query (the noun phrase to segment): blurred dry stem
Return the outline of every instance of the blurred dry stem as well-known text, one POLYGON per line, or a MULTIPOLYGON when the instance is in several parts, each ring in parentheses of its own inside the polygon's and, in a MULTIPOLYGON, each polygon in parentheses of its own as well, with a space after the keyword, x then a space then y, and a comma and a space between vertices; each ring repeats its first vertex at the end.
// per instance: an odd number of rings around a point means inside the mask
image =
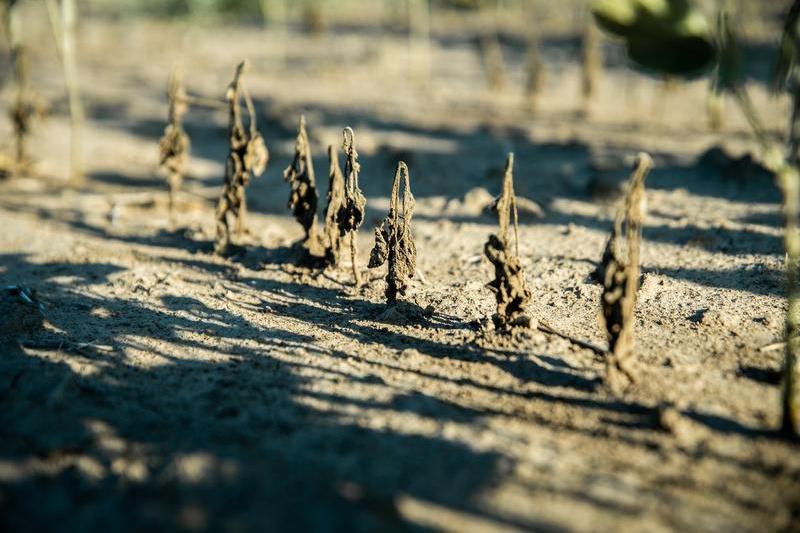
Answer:
POLYGON ((159 143, 160 154, 159 163, 161 168, 166 172, 169 189, 169 205, 170 217, 174 219, 176 200, 182 184, 190 150, 190 140, 183 127, 183 119, 189 109, 188 97, 184 86, 182 72, 176 68, 171 74, 168 84, 168 124, 159 143))
POLYGON ((14 131, 14 159, 8 173, 13 174, 24 173, 30 168, 32 161, 27 148, 27 140, 32 128, 35 117, 41 113, 42 109, 32 91, 30 84, 27 51, 23 41, 24 30, 20 10, 20 3, 14 0, 5 0, 4 9, 4 18, 5 30, 9 43, 15 86, 15 92, 14 101, 9 112, 14 131))
POLYGON ((408 4, 409 48, 409 61, 411 78, 422 86, 426 85, 430 79, 431 61, 431 49, 430 34, 431 28, 429 0, 406 0, 408 4))
POLYGON ((487 84, 490 91, 499 92, 503 90, 507 84, 507 74, 502 49, 495 29, 490 31, 486 31, 481 37, 479 43, 484 69, 486 74, 487 84))
POLYGON ((782 375, 782 419, 781 428, 784 433, 800 438, 800 343, 800 251, 800 169, 800 70, 798 63, 800 52, 800 0, 795 0, 787 16, 783 34, 781 59, 778 82, 788 88, 792 99, 792 111, 790 116, 787 159, 776 172, 778 184, 783 194, 783 214, 785 222, 784 238, 787 268, 786 285, 788 305, 785 327, 785 356, 782 375))
POLYGON ((624 203, 618 210, 612 232, 603 255, 601 269, 603 285, 602 301, 602 311, 609 343, 609 352, 607 356, 607 366, 606 383, 612 391, 618 392, 625 386, 624 378, 633 383, 636 379, 633 367, 634 335, 634 318, 640 274, 640 252, 642 227, 646 214, 645 180, 653 165, 651 157, 644 153, 640 153, 630 180, 624 203), (625 233, 625 248, 621 242, 623 229, 625 233))
POLYGON ((602 73, 603 61, 602 44, 600 32, 590 17, 584 29, 582 40, 582 94, 584 103, 584 107, 588 110, 597 91, 602 73))
POLYGON ((524 17, 527 22, 526 43, 526 76, 525 97, 528 108, 532 111, 536 111, 538 107, 539 98, 544 86, 545 76, 545 69, 540 47, 540 25, 536 18, 536 14, 531 2, 524 2, 524 17))

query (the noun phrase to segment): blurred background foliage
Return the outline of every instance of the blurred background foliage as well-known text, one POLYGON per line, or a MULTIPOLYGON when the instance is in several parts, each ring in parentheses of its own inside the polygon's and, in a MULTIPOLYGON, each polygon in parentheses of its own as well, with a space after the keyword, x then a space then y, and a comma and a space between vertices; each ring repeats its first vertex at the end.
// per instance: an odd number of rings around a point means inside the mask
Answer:
MULTIPOLYGON (((79 4, 83 4, 84 10, 96 15, 115 17, 143 16, 156 18, 205 17, 224 17, 240 19, 269 20, 275 16, 283 16, 286 12, 290 16, 300 16, 311 11, 320 11, 328 18, 335 20, 341 17, 374 12, 393 13, 403 13, 407 11, 409 4, 424 3, 419 0, 79 0, 79 4)), ((428 0, 432 10, 443 10, 466 11, 492 8, 497 10, 522 8, 527 4, 534 4, 542 11, 580 9, 581 4, 587 4, 587 0, 564 0, 556 3, 551 0, 428 0)))
MULTIPOLYGON (((590 0, 78 0, 79 11, 85 15, 117 19, 136 18, 148 18, 178 20, 222 19, 233 22, 253 24, 285 23, 300 24, 318 30, 318 26, 353 25, 389 25, 401 27, 407 24, 409 9, 422 9, 427 1, 433 15, 473 15, 485 18, 491 14, 499 24, 508 27, 534 25, 541 29, 545 24, 550 30, 557 29, 571 31, 584 26, 589 9, 590 0), (530 21, 529 13, 535 17, 530 21)), ((760 40, 774 33, 774 29, 787 8, 788 0, 693 0, 695 4, 713 21, 723 1, 730 3, 739 20, 746 21, 749 35, 760 40)))

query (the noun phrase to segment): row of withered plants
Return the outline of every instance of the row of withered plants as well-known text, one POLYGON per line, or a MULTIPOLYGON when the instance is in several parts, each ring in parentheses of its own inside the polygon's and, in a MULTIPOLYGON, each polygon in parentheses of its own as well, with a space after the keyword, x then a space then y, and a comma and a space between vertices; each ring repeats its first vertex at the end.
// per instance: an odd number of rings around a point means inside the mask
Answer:
MULTIPOLYGON (((483 323, 482 330, 489 335, 513 335, 519 331, 535 328, 558 335, 597 352, 606 360, 605 384, 613 393, 620 393, 637 380, 634 340, 634 319, 640 276, 641 231, 646 217, 645 180, 654 163, 649 155, 642 153, 638 157, 601 259, 596 278, 603 288, 600 303, 609 348, 601 348, 557 332, 548 325, 535 323, 527 311, 533 295, 527 285, 520 256, 517 204, 514 188, 514 154, 508 155, 501 191, 493 205, 499 220, 499 232, 490 235, 483 252, 495 273, 487 286, 495 295, 496 313, 483 323)), ((361 170, 354 131, 348 127, 343 130, 344 171, 340 166, 337 146, 328 146, 328 190, 323 225, 318 221, 319 196, 306 119, 301 115, 296 138, 294 158, 282 174, 289 187, 288 207, 304 232, 299 248, 303 251, 303 263, 310 268, 319 270, 340 268, 345 249, 349 248, 354 287, 361 286, 362 280, 357 258, 357 234, 364 221, 366 200, 359 186, 361 170)), ((215 252, 224 256, 229 254, 236 238, 246 230, 246 188, 250 180, 266 171, 269 155, 263 136, 258 131, 254 106, 243 80, 248 63, 241 62, 225 95, 229 116, 229 154, 226 161, 224 186, 215 213, 217 228, 215 252)), ((375 230, 375 244, 369 259, 368 268, 386 267, 386 302, 393 306, 404 295, 416 274, 417 253, 411 225, 415 205, 409 169, 405 162, 398 161, 391 191, 389 213, 375 230)), ((166 171, 170 188, 171 210, 185 170, 190 143, 181 123, 191 101, 178 76, 173 75, 169 87, 169 122, 160 144, 162 165, 166 171)))

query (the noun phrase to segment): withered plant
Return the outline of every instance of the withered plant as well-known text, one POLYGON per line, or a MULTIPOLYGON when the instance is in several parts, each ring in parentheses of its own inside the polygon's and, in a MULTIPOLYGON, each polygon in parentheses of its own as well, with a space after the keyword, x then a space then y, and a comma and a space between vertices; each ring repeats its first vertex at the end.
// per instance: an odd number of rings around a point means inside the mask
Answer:
POLYGON ((495 279, 487 285, 495 294, 497 306, 493 321, 496 328, 500 331, 507 332, 516 327, 530 327, 530 319, 525 310, 532 295, 527 287, 519 256, 518 214, 513 184, 514 153, 510 153, 507 159, 503 182, 502 192, 495 202, 499 220, 499 233, 490 235, 484 249, 485 255, 494 267, 495 279), (512 248, 509 237, 509 228, 513 223, 514 241, 512 248))
POLYGON ((215 250, 218 254, 224 255, 229 251, 231 236, 229 217, 234 217, 236 224, 236 234, 240 236, 244 232, 246 212, 246 199, 245 188, 249 183, 251 176, 260 176, 265 170, 270 157, 263 138, 257 130, 256 115, 252 101, 241 80, 247 67, 247 62, 243 61, 237 67, 234 78, 226 91, 226 99, 229 104, 229 135, 230 151, 226 163, 224 188, 216 209, 217 231, 215 250), (242 118, 241 101, 245 103, 248 115, 249 129, 245 128, 242 118))
POLYGON ((322 35, 326 30, 328 23, 326 15, 324 3, 320 0, 305 0, 302 4, 302 9, 301 14, 303 26, 306 33, 317 37, 322 35))
POLYGON ((328 265, 337 266, 340 260, 342 237, 337 221, 337 214, 344 205, 345 201, 345 179, 339 164, 338 155, 335 145, 329 145, 328 149, 329 169, 329 187, 327 197, 327 205, 324 232, 325 257, 328 265))
POLYGON ((526 40, 526 73, 525 96, 527 106, 531 111, 535 111, 538 107, 540 95, 544 85, 545 73, 544 63, 541 55, 539 31, 539 24, 535 23, 536 12, 531 1, 524 4, 525 11, 524 13, 527 25, 526 40))
POLYGON ((344 201, 336 213, 336 220, 341 238, 349 234, 350 240, 351 259, 355 285, 359 286, 361 282, 361 276, 356 262, 357 250, 357 233, 364 220, 366 200, 359 187, 359 176, 361 168, 358 159, 358 154, 355 148, 354 131, 348 126, 344 131, 343 151, 345 155, 345 174, 344 201))
POLYGON ((591 19, 586 25, 582 39, 582 93, 585 107, 588 108, 596 92, 602 72, 603 65, 602 44, 600 32, 591 19))
POLYGON ((162 137, 159 142, 160 156, 159 160, 161 169, 166 172, 169 189, 169 204, 170 216, 174 218, 174 212, 177 196, 181 188, 190 151, 190 140, 183 127, 183 119, 189 109, 188 97, 184 87, 182 73, 176 69, 172 73, 169 80, 167 93, 169 105, 168 112, 168 124, 162 137))
POLYGON ((11 171, 13 173, 24 172, 30 167, 31 161, 27 148, 27 140, 32 128, 34 119, 41 111, 41 106, 37 105, 37 99, 31 90, 26 48, 22 40, 23 32, 20 9, 20 3, 16 0, 5 0, 3 16, 6 34, 10 45, 11 57, 15 86, 15 92, 14 101, 9 110, 9 117, 13 124, 15 148, 14 153, 14 160, 11 171))
POLYGON ((492 91, 501 91, 506 87, 507 81, 507 77, 506 68, 501 46, 495 31, 485 33, 480 39, 479 43, 483 64, 487 79, 488 88, 492 91))
POLYGON ((527 37, 526 66, 526 78, 525 95, 528 107, 532 111, 538 110, 539 98, 543 88, 545 72, 540 50, 539 38, 534 29, 531 29, 527 37))
POLYGON ((619 391, 624 385, 624 377, 634 383, 636 378, 632 364, 634 342, 634 317, 640 274, 640 250, 642 226, 646 215, 645 180, 654 163, 648 154, 640 153, 637 158, 635 169, 630 179, 624 203, 620 207, 615 218, 615 224, 603 255, 601 271, 602 275, 603 290, 601 302, 604 321, 609 343, 609 352, 606 357, 606 383, 613 391, 619 391), (623 230, 625 242, 623 247, 623 230))
POLYGON ((311 152, 306 126, 305 116, 301 114, 295 146, 295 156, 290 166, 285 169, 283 173, 284 180, 290 183, 291 189, 288 204, 295 218, 303 227, 305 234, 303 243, 312 255, 323 255, 317 231, 317 214, 318 196, 311 152))
POLYGON ((56 0, 46 0, 45 3, 49 14, 52 30, 55 38, 57 51, 63 67, 65 83, 67 89, 70 113, 70 173, 69 182, 71 186, 76 187, 82 185, 85 177, 83 168, 82 135, 85 114, 81 96, 80 83, 77 64, 77 48, 76 37, 78 13, 76 0, 60 0, 56 7, 56 0))
POLYGON ((431 46, 430 33, 431 27, 430 0, 408 0, 407 4, 408 12, 409 44, 408 48, 410 72, 412 79, 422 85, 427 84, 430 78, 431 58, 431 46))
POLYGON ((392 188, 388 215, 382 222, 380 226, 375 228, 375 245, 371 252, 368 268, 377 268, 386 263, 388 267, 386 278, 387 284, 385 294, 389 304, 395 303, 398 295, 405 295, 409 279, 414 276, 416 268, 416 248, 411 231, 411 221, 415 205, 415 201, 410 188, 410 178, 407 165, 402 161, 398 163, 392 188), (404 185, 402 203, 400 199, 400 186, 402 180, 404 185))

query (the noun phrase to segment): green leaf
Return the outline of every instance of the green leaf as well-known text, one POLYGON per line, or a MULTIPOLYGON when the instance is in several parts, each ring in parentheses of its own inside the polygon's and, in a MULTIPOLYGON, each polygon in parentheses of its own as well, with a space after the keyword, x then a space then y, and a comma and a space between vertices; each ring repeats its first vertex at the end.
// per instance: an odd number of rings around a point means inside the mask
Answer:
POLYGON ((613 35, 621 38, 626 42, 629 57, 638 65, 650 71, 674 76, 691 77, 702 74, 714 65, 716 53, 708 23, 701 11, 694 6, 690 0, 593 0, 592 13, 599 26, 613 35))

